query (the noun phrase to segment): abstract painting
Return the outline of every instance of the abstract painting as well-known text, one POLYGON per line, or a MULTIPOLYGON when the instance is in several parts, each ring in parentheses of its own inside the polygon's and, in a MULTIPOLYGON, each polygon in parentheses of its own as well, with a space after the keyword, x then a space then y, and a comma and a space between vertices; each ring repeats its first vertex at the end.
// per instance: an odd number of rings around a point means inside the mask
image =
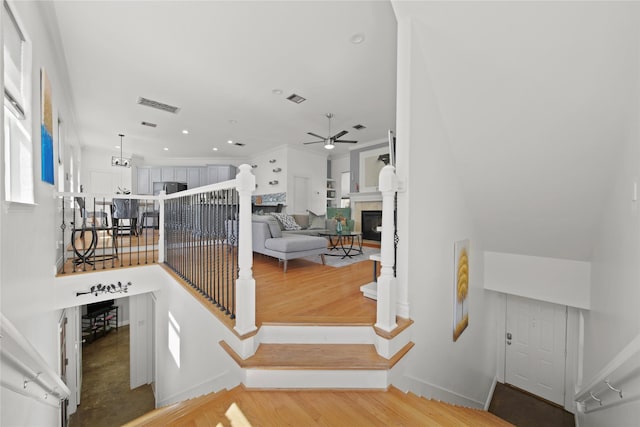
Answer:
POLYGON ((454 343, 459 338, 463 331, 467 328, 469 321, 469 304, 467 300, 469 288, 469 239, 454 242, 454 279, 453 294, 454 294, 453 339, 454 343))
POLYGON ((47 75, 45 69, 41 69, 41 115, 42 119, 41 126, 41 180, 54 185, 54 170, 53 129, 53 119, 52 100, 51 85, 47 75))

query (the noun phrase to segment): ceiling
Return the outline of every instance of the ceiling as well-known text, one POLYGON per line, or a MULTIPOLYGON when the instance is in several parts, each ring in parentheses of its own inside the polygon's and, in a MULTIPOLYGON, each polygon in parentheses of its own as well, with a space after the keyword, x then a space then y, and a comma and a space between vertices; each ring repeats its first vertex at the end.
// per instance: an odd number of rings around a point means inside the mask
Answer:
MULTIPOLYGON (((326 113, 333 113, 331 134, 348 129, 345 139, 357 139, 360 144, 386 137, 388 129, 395 128, 396 21, 388 1, 304 1, 300 2, 190 1, 55 1, 53 5, 68 70, 76 121, 82 145, 116 151, 120 133, 125 134, 124 151, 145 158, 244 158, 284 144, 302 147, 303 142, 317 140, 306 132, 328 135, 326 113), (139 96, 181 108, 176 115, 136 104, 139 96), (285 98, 293 93, 303 96, 307 101, 297 105, 285 98), (352 36, 364 34, 364 42, 352 43, 352 36), (141 126, 142 121, 157 123, 157 128, 141 126), (227 143, 228 139, 246 145, 242 147, 227 143), (367 127, 362 130, 352 129, 358 123, 367 127)), ((309 150, 327 153, 321 144, 303 146, 309 150)), ((330 153, 346 152, 351 145, 343 144, 330 153)))

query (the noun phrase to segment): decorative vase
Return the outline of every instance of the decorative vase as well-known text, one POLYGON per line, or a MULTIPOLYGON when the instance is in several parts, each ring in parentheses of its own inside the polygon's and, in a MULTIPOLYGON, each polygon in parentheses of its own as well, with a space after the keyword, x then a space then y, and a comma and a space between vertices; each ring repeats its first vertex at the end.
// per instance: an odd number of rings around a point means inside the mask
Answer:
POLYGON ((339 234, 341 234, 343 229, 342 222, 340 221, 338 221, 336 225, 336 232, 339 234))

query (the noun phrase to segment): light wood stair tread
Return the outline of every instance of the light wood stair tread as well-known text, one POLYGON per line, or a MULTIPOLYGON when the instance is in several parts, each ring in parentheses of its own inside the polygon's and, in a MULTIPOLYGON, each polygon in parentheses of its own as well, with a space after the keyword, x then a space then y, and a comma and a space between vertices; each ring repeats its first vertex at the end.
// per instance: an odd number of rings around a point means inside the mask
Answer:
POLYGON ((227 343, 221 340, 220 345, 227 351, 240 367, 247 369, 316 370, 388 370, 413 347, 414 343, 408 343, 390 359, 386 359, 378 355, 374 346, 370 344, 261 344, 254 355, 245 360, 239 357, 227 343))
POLYGON ((153 411, 153 416, 147 415, 131 422, 126 426, 197 426, 236 425, 225 414, 234 403, 252 426, 302 425, 307 426, 444 426, 472 426, 476 427, 511 426, 507 422, 483 411, 459 407, 408 395, 392 387, 388 391, 370 390, 250 390, 241 385, 229 391, 225 390, 175 405, 153 411))

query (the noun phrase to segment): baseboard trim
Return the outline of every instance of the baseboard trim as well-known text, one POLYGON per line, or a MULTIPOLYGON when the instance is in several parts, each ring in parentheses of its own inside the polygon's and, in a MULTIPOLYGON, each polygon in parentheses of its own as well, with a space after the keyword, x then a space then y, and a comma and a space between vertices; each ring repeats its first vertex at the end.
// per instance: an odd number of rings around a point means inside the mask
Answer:
POLYGON ((430 383, 421 379, 405 374, 404 379, 409 381, 410 385, 409 390, 423 397, 430 399, 438 400, 453 404, 478 409, 483 409, 485 402, 479 401, 439 386, 430 383))
POLYGON ((491 386, 486 400, 484 406, 484 411, 488 411, 497 383, 497 377, 494 377, 493 381, 491 386))
POLYGON ((158 408, 182 401, 218 391, 224 388, 231 388, 241 383, 238 381, 232 382, 233 373, 227 370, 221 374, 208 379, 194 386, 176 393, 170 396, 160 399, 156 399, 156 408, 158 408))

